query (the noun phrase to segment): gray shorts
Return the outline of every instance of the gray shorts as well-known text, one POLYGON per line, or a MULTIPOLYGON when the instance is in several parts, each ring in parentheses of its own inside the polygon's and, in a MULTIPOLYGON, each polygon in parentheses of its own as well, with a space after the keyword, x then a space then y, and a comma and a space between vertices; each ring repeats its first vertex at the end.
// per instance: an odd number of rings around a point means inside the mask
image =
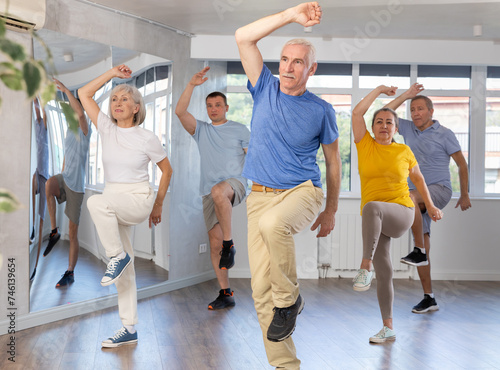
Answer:
MULTIPOLYGON (((452 190, 440 184, 433 184, 427 186, 433 202, 436 207, 442 210, 448 204, 451 199, 452 194, 452 190)), ((423 232, 424 234, 428 233, 430 236, 430 230, 432 221, 430 216, 429 216, 427 211, 422 214, 423 226, 423 232)))
POLYGON ((38 209, 39 211, 39 215, 42 220, 44 220, 44 218, 46 207, 46 194, 45 187, 47 180, 44 176, 42 176, 36 169, 35 173, 36 179, 36 183, 35 194, 40 194, 39 201, 38 209))
POLYGON ((58 174, 54 176, 57 180, 59 185, 60 196, 56 198, 59 204, 66 202, 65 213, 66 215, 74 224, 79 225, 79 221, 80 217, 81 209, 84 197, 84 193, 75 192, 68 187, 65 182, 62 174, 58 174))
MULTIPOLYGON (((203 212, 207 231, 209 231, 219 222, 215 213, 214 203, 211 194, 208 194, 202 197, 203 208, 203 212)), ((246 187, 238 180, 234 178, 230 178, 223 181, 227 183, 233 188, 234 194, 234 198, 232 203, 233 207, 234 207, 241 203, 245 199, 246 195, 246 187)))

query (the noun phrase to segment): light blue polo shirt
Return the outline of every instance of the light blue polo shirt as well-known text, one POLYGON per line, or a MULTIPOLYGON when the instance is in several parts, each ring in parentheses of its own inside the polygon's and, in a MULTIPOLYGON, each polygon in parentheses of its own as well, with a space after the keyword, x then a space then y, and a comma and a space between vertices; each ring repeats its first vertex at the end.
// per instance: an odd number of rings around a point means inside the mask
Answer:
POLYGON ((330 104, 308 91, 299 96, 292 96, 280 92, 280 80, 273 76, 265 64, 254 88, 249 81, 247 87, 252 95, 254 102, 251 124, 251 137, 243 174, 246 178, 265 186, 280 189, 290 189, 310 179, 316 187, 321 187, 321 173, 316 161, 316 155, 320 144, 332 144, 339 136, 334 109, 330 104))
POLYGON ((86 162, 88 157, 89 143, 92 131, 89 124, 87 135, 84 134, 79 126, 77 135, 68 129, 66 133, 66 138, 64 144, 65 151, 64 152, 65 159, 64 160, 64 169, 62 173, 65 182, 68 187, 75 192, 81 193, 85 193, 85 184, 86 162))
POLYGON ((240 123, 230 120, 220 125, 215 125, 203 121, 197 120, 197 125, 193 137, 197 143, 200 154, 201 177, 200 178, 200 195, 204 196, 210 193, 213 186, 222 181, 231 178, 235 178, 241 182, 247 188, 247 179, 242 176, 242 172, 246 155, 244 149, 248 148, 250 136, 250 132, 246 126, 240 123))
MULTIPOLYGON (((426 185, 436 184, 440 184, 452 190, 450 175, 449 167, 451 155, 461 150, 460 145, 454 133, 449 129, 441 125, 437 120, 433 120, 433 124, 421 132, 412 121, 399 118, 399 132, 404 138, 405 142, 412 150, 417 160, 420 169, 425 179, 426 185)), ((414 185, 408 177, 408 185, 411 190, 415 189, 414 185)))

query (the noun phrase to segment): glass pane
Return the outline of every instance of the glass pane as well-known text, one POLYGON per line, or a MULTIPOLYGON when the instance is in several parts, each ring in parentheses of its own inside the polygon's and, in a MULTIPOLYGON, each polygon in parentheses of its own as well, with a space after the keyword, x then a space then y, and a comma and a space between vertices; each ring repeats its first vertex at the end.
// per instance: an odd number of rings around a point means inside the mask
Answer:
POLYGON ((348 76, 342 75, 343 76, 325 75, 314 75, 309 78, 307 84, 308 89, 311 88, 321 87, 336 88, 352 88, 352 76, 348 76))
POLYGON ((228 75, 227 76, 227 86, 246 86, 248 80, 246 75, 242 74, 230 74, 228 75))
MULTIPOLYGON (((469 114, 469 97, 428 97, 433 101, 434 109, 433 119, 438 120, 441 124, 454 132, 458 140, 467 163, 469 162, 469 114)), ((460 192, 460 188, 458 172, 458 168, 452 158, 450 161, 450 168, 452 187, 453 192, 460 192)))
POLYGON ((500 193, 500 97, 491 97, 486 99, 486 126, 485 149, 485 193, 500 193))
POLYGON ((156 92, 160 91, 165 90, 168 88, 168 74, 169 70, 168 66, 159 66, 155 68, 156 70, 156 92))
POLYGON ((425 89, 430 90, 466 90, 470 89, 470 78, 446 77, 419 77, 418 80, 419 83, 424 85, 425 89))
POLYGON ((145 120, 142 125, 146 129, 150 131, 154 132, 154 104, 152 103, 146 103, 145 105, 146 111, 146 115, 145 120))
POLYGON ((491 90, 495 91, 496 90, 500 90, 500 78, 487 78, 486 87, 487 85, 487 90, 491 90))
POLYGON ((97 185, 97 161, 98 139, 98 133, 94 126, 93 128, 89 145, 88 173, 87 179, 87 183, 91 185, 97 185))
POLYGON ((142 96, 146 96, 155 92, 154 90, 155 88, 155 72, 154 68, 151 68, 147 70, 146 75, 146 85, 145 94, 142 96))
MULTIPOLYGON (((350 191, 351 147, 351 95, 340 95, 326 94, 324 95, 320 95, 320 97, 331 104, 335 110, 336 114, 337 124, 339 131, 339 146, 342 170, 341 191, 350 191)), ((317 161, 322 173, 322 181, 323 189, 326 189, 326 172, 324 156, 321 146, 319 152, 318 150, 317 161)))
POLYGON ((408 89, 410 86, 410 77, 385 76, 359 76, 359 87, 362 88, 373 89, 380 85, 395 86, 401 89, 408 89))
POLYGON ((246 125, 250 130, 250 123, 252 115, 253 104, 253 100, 249 91, 244 93, 228 93, 227 97, 229 108, 229 110, 226 116, 228 120, 232 120, 246 125))

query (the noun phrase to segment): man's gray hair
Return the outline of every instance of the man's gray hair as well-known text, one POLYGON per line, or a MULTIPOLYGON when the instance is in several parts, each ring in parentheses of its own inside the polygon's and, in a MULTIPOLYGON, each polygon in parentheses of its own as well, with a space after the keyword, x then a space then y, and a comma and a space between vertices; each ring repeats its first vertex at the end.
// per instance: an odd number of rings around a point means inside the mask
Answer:
POLYGON ((308 67, 311 67, 315 62, 316 64, 316 50, 313 44, 307 40, 299 38, 298 38, 287 41, 283 47, 281 52, 281 56, 283 54, 283 50, 286 46, 291 45, 303 45, 308 47, 309 51, 307 55, 307 59, 308 67))

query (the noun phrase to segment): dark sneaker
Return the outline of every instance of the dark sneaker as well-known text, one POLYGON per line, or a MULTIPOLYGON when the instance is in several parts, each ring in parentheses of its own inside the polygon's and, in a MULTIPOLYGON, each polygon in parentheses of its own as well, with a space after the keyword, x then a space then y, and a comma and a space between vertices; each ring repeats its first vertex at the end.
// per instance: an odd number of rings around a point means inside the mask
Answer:
POLYGON ((235 306, 235 302, 233 296, 234 291, 230 293, 226 293, 224 289, 219 290, 219 295, 213 302, 209 303, 208 308, 210 310, 215 310, 222 309, 235 306))
POLYGON ((226 270, 232 268, 234 265, 234 257, 236 253, 236 251, 234 245, 232 245, 229 247, 224 246, 220 254, 221 256, 219 264, 219 268, 221 269, 225 269, 226 270))
POLYGON ((279 342, 284 340, 290 336, 293 332, 295 328, 297 315, 300 314, 303 309, 305 303, 301 296, 299 295, 295 304, 289 307, 283 308, 273 307, 274 317, 268 329, 267 335, 267 339, 274 342, 279 342))
POLYGON ((419 248, 415 247, 413 251, 405 257, 401 258, 400 262, 403 263, 414 266, 424 266, 428 265, 427 255, 421 252, 419 248))
POLYGON ((56 288, 59 287, 65 286, 73 283, 74 281, 74 272, 72 271, 66 271, 62 276, 62 277, 56 285, 56 288))
POLYGON ((49 241, 47 246, 43 254, 43 257, 46 257, 51 251, 55 244, 59 241, 60 237, 60 235, 57 229, 56 228, 56 232, 51 232, 49 237, 49 241))
POLYGON ((111 348, 117 347, 128 344, 134 344, 138 342, 138 338, 137 331, 132 334, 123 326, 119 331, 115 332, 114 336, 107 339, 102 342, 102 347, 111 348))
POLYGON ((430 311, 434 311, 439 310, 439 306, 438 306, 436 301, 435 298, 431 298, 428 294, 424 294, 424 299, 415 306, 413 307, 412 312, 415 313, 421 314, 422 313, 426 313, 430 311))
POLYGON ((117 257, 112 257, 107 265, 107 269, 101 281, 101 286, 107 286, 112 284, 119 278, 126 268, 130 265, 131 261, 130 257, 127 252, 124 258, 121 259, 117 257))

